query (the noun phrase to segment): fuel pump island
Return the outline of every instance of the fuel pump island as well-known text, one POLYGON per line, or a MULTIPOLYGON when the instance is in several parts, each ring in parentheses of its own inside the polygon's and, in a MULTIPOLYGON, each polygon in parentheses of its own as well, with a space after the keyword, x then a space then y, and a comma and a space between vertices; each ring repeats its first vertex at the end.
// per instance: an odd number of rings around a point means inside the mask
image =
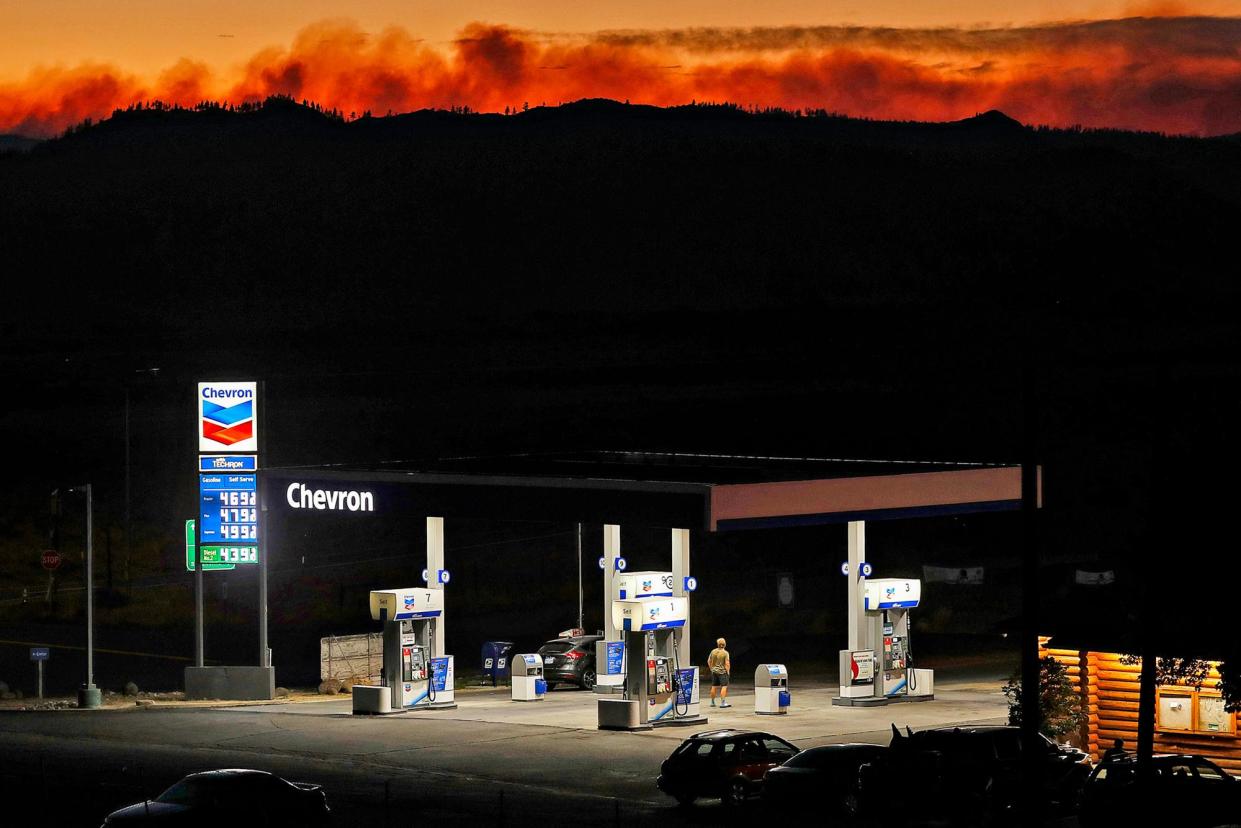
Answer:
POLYGON ((921 581, 897 578, 870 579, 871 567, 865 561, 865 524, 851 523, 849 527, 849 560, 841 570, 849 580, 848 611, 848 648, 839 653, 840 684, 839 695, 832 700, 836 706, 875 706, 897 701, 924 701, 934 699, 933 670, 913 668, 910 634, 910 611, 920 605, 921 581))
POLYGON ((426 709, 451 709, 456 707, 454 696, 454 657, 437 652, 435 626, 444 618, 443 590, 426 588, 374 590, 370 594, 371 617, 383 625, 382 677, 380 686, 353 685, 353 714, 377 714, 426 709))
POLYGON ((612 623, 622 633, 625 669, 622 698, 598 698, 598 728, 614 730, 643 730, 658 726, 703 724, 708 720, 700 714, 698 668, 692 665, 682 666, 679 661, 678 646, 689 616, 688 598, 670 596, 614 600, 611 607, 612 623))

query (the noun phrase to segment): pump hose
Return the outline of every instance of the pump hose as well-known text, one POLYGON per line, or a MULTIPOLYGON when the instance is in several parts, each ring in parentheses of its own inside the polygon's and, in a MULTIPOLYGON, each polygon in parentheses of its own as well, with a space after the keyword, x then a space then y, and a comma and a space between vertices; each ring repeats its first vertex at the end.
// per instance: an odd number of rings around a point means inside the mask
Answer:
POLYGON ((435 680, 435 667, 433 658, 427 660, 429 678, 427 695, 429 704, 434 703, 436 699, 435 680))

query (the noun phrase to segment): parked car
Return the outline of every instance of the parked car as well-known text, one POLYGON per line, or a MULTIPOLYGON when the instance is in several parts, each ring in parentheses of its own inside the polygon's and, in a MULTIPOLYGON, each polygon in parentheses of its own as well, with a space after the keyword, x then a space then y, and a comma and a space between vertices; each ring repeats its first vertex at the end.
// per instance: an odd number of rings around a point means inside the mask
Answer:
POLYGON ((809 748, 798 753, 783 764, 768 771, 764 780, 763 798, 777 804, 803 804, 813 801, 821 809, 833 809, 842 816, 857 816, 860 810, 858 784, 859 769, 864 764, 878 760, 887 747, 863 743, 846 743, 809 748))
MULTIPOLYGON (((925 819, 947 819, 956 824, 1005 822, 1023 799, 1023 740, 1019 727, 993 726, 940 728, 902 734, 894 727, 889 750, 859 769, 859 792, 862 811, 887 823, 907 823, 925 819)), ((1071 812, 1077 809, 1091 766, 1087 754, 1075 748, 1060 745, 1040 734, 1032 749, 1038 752, 1041 797, 1051 812, 1071 812)))
POLYGON ((1136 757, 1127 755, 1099 764, 1089 777, 1083 793, 1080 821, 1083 826, 1100 826, 1150 824, 1176 825, 1180 828, 1191 828, 1241 824, 1241 782, 1209 760, 1198 755, 1161 754, 1153 756, 1152 777, 1144 782, 1138 782, 1136 757))
POLYGON ((734 805, 761 791, 764 777, 769 770, 782 764, 800 752, 799 748, 776 736, 765 732, 722 729, 695 734, 686 740, 663 762, 656 783, 660 790, 672 796, 682 805, 689 805, 699 798, 721 798, 725 804, 734 805))
POLYGON ((177 782, 154 799, 128 806, 109 814, 102 825, 109 827, 148 824, 219 828, 223 824, 261 826, 265 828, 323 826, 329 824, 330 812, 323 788, 316 784, 287 781, 276 775, 259 770, 237 769, 222 769, 190 774, 177 782))
POLYGON ((547 641, 538 649, 538 653, 544 660, 544 676, 550 691, 558 684, 573 684, 587 690, 593 689, 596 682, 596 665, 595 642, 602 640, 602 636, 594 635, 581 635, 547 641))

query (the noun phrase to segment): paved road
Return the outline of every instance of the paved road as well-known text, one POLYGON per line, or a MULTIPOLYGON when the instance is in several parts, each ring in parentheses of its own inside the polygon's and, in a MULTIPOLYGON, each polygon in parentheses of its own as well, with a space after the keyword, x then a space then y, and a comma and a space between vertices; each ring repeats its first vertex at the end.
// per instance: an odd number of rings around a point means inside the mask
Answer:
MULTIPOLYGON (((652 787, 660 762, 688 732, 667 728, 640 735, 593 730, 593 698, 584 693, 556 692, 547 703, 511 703, 502 692, 461 694, 459 710, 375 718, 350 716, 347 701, 218 708, 162 708, 0 714, 4 761, 0 766, 0 801, 46 808, 53 825, 97 825, 108 809, 149 796, 189 771, 215 767, 255 767, 324 785, 343 825, 372 824, 388 815, 414 813, 442 824, 510 825, 578 823, 596 825, 702 824, 735 821, 716 803, 702 804, 686 813, 652 787)), ((939 701, 866 711, 832 708, 828 688, 802 689, 797 714, 779 718, 754 716, 748 695, 737 691, 732 711, 711 711, 711 725, 768 729, 804 746, 843 741, 888 742, 890 720, 909 721, 916 727, 965 721, 1002 722, 1003 698, 992 689, 964 686, 944 689, 939 701)))

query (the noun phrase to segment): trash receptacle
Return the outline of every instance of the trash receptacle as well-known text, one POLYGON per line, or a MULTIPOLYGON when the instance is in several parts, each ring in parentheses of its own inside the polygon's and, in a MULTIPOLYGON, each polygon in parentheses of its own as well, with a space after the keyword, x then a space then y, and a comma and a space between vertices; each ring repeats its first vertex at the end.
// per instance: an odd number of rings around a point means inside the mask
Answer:
POLYGON ((788 672, 783 664, 760 664, 755 672, 755 712, 762 715, 779 715, 787 713, 791 700, 788 684, 788 672))
POLYGON ((545 697, 547 690, 547 685, 543 675, 543 659, 537 654, 519 654, 512 657, 511 662, 511 696, 514 701, 532 701, 541 700, 545 697))
POLYGON ((483 644, 482 651, 482 670, 485 678, 490 678, 493 687, 497 685, 497 678, 508 673, 508 658, 514 646, 514 642, 502 641, 488 641, 483 644))

